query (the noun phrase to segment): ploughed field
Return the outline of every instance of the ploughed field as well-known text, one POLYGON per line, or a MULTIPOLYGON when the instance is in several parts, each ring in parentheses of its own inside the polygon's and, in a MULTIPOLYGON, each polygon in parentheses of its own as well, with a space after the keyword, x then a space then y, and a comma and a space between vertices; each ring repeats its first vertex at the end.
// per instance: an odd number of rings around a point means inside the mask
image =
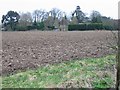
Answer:
POLYGON ((115 51, 107 46, 111 45, 108 43, 111 43, 112 45, 116 45, 116 40, 114 39, 114 35, 109 31, 77 31, 67 32, 69 31, 64 32, 46 31, 29 31, 21 32, 23 31, 19 32, 2 32, 2 73, 3 75, 15 73, 19 71, 24 70, 22 71, 29 69, 34 69, 41 66, 49 64, 59 63, 64 61, 75 60, 82 58, 93 57, 99 57, 104 56, 110 54, 115 54, 115 51))

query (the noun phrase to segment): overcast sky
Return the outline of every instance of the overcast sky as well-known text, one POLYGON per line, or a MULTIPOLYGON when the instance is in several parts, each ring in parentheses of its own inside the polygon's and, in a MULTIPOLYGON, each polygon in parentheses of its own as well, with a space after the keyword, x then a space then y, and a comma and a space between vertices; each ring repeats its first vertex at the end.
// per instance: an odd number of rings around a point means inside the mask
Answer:
POLYGON ((3 14, 4 15, 10 10, 16 11, 19 12, 19 11, 22 12, 28 12, 26 11, 32 12, 33 10, 40 9, 45 9, 47 11, 51 10, 53 8, 57 8, 61 9, 61 10, 66 12, 67 14, 71 13, 71 11, 75 10, 78 5, 80 6, 82 11, 87 14, 90 15, 91 11, 94 10, 98 11, 104 16, 106 16, 116 19, 118 18, 118 1, 120 0, 0 0, 0 21, 3 14))

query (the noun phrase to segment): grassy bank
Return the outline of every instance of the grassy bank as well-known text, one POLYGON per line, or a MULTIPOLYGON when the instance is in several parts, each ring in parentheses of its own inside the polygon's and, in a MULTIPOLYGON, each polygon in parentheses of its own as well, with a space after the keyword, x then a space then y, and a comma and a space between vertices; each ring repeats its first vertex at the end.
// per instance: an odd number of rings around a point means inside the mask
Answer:
POLYGON ((105 88, 114 87, 115 83, 115 73, 114 69, 115 63, 115 57, 114 55, 110 55, 105 57, 99 58, 90 58, 78 60, 74 60, 67 62, 65 62, 57 64, 45 66, 40 68, 36 70, 31 70, 6 77, 3 77, 2 80, 2 84, 3 88, 39 88, 62 87, 67 88, 71 87, 84 88, 88 87, 97 88, 105 88))

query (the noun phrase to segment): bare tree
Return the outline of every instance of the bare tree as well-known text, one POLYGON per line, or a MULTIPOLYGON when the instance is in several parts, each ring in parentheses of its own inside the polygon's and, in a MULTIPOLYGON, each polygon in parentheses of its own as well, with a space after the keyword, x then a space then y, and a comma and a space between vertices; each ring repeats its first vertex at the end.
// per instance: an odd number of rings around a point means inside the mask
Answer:
POLYGON ((60 10, 56 8, 53 8, 50 12, 50 16, 53 18, 51 18, 53 22, 53 25, 56 27, 60 26, 58 25, 60 20, 63 16, 63 12, 60 10))
POLYGON ((44 21, 48 19, 50 13, 49 12, 45 12, 41 21, 44 21))
POLYGON ((50 12, 45 12, 44 17, 43 15, 42 21, 44 22, 45 28, 45 29, 49 29, 46 27, 51 26, 53 25, 53 19, 50 15, 50 12))
POLYGON ((65 12, 61 13, 61 15, 59 19, 60 24, 63 25, 68 25, 68 20, 67 16, 65 12))
POLYGON ((43 20, 44 16, 45 14, 46 16, 46 14, 45 10, 41 10, 43 9, 39 10, 35 10, 33 13, 33 15, 34 21, 39 22, 41 22, 43 20))
POLYGON ((54 18, 54 21, 57 17, 57 19, 61 17, 61 15, 62 11, 56 8, 54 8, 50 11, 50 15, 54 18))
POLYGON ((27 26, 31 25, 33 21, 32 16, 30 12, 26 12, 28 13, 21 13, 20 15, 20 19, 19 24, 22 26, 27 26))
POLYGON ((92 11, 91 15, 90 16, 92 22, 95 23, 101 23, 102 21, 101 20, 101 16, 100 12, 96 11, 92 11))

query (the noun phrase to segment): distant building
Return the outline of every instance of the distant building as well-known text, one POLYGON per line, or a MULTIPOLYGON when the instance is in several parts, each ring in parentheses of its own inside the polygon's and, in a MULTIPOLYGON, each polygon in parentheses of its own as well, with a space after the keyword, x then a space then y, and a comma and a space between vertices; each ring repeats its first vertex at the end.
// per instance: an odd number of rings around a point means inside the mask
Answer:
POLYGON ((68 30, 68 26, 69 22, 64 16, 61 21, 59 23, 59 27, 60 31, 67 31, 68 30))

